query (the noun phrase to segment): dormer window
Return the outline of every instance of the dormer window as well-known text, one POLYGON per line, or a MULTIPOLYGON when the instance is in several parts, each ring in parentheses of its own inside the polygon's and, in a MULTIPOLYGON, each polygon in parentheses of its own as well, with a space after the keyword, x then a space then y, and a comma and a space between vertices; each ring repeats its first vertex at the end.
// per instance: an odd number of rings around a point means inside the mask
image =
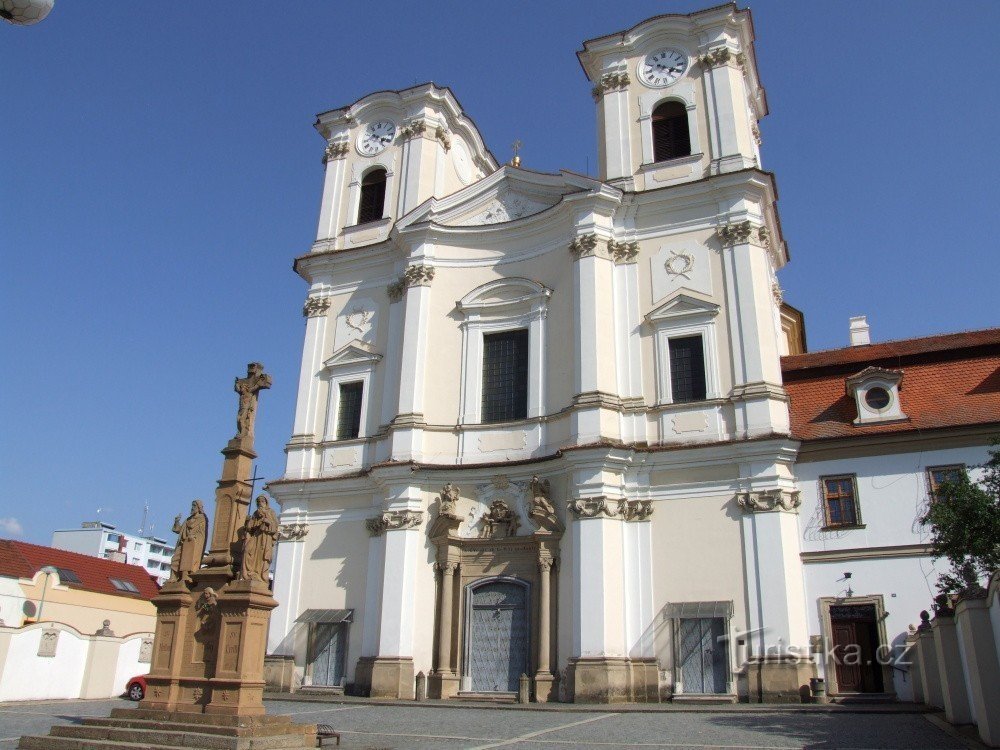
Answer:
POLYGON ((377 168, 368 172, 362 179, 357 223, 362 224, 378 220, 383 217, 387 177, 386 169, 377 168))
POLYGON ((901 381, 904 374, 900 371, 869 367, 846 380, 847 394, 855 399, 857 414, 854 424, 858 425, 905 420, 907 416, 902 410, 900 400, 901 381))

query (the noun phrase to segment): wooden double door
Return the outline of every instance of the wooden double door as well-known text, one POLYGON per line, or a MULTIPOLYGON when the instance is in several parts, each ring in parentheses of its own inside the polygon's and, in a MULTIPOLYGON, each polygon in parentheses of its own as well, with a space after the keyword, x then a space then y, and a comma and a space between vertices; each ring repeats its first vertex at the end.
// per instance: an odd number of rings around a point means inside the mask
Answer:
POLYGON ((880 639, 875 605, 845 605, 830 607, 832 655, 835 666, 838 693, 884 693, 883 669, 879 659, 880 639))

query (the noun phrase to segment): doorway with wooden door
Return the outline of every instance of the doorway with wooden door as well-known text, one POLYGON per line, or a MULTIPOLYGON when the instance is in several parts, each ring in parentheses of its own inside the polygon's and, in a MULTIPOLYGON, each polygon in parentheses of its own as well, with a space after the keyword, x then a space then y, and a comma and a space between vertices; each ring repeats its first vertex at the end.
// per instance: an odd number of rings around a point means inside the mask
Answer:
POLYGON ((830 637, 830 656, 834 666, 837 693, 885 693, 884 669, 879 659, 881 642, 878 613, 875 604, 845 604, 833 604, 829 607, 830 637))

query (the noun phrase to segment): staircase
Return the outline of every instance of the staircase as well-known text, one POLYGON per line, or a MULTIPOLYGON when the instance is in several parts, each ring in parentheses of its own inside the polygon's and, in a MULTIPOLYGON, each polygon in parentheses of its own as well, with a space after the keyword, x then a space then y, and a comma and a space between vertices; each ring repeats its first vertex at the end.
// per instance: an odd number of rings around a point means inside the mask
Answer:
POLYGON ((17 747, 25 750, 300 750, 317 747, 316 726, 293 723, 288 716, 243 717, 180 713, 137 709, 114 709, 108 718, 83 718, 81 724, 53 726, 49 736, 22 736, 17 747))

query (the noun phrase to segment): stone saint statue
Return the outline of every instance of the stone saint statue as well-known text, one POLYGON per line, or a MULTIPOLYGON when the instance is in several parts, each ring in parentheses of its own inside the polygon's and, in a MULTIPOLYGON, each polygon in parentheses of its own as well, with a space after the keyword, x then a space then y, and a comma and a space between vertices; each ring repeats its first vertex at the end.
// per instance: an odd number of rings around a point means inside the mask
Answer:
POLYGON ((450 482, 443 487, 440 497, 439 515, 452 517, 453 518, 457 517, 457 504, 459 497, 459 492, 458 488, 450 482))
POLYGON ((278 536, 279 526, 277 515, 269 506, 268 498, 264 495, 259 495, 256 501, 257 506, 254 512, 246 518, 242 543, 243 548, 239 578, 243 580, 255 580, 269 584, 269 572, 275 544, 278 536))
POLYGON ((171 561, 171 581, 180 581, 184 583, 190 583, 190 573, 199 569, 206 549, 208 520, 200 500, 194 500, 191 506, 191 513, 182 524, 180 515, 176 516, 173 526, 173 532, 179 535, 171 561))
POLYGON ((264 373, 262 364, 254 362, 248 364, 246 378, 236 378, 234 388, 239 397, 239 406, 237 420, 237 438, 252 438, 254 433, 254 425, 259 391, 270 388, 272 383, 272 377, 264 373))
POLYGON ((559 520, 551 500, 551 488, 549 480, 541 480, 536 474, 530 481, 531 507, 529 515, 539 528, 546 531, 562 530, 562 525, 559 520))

